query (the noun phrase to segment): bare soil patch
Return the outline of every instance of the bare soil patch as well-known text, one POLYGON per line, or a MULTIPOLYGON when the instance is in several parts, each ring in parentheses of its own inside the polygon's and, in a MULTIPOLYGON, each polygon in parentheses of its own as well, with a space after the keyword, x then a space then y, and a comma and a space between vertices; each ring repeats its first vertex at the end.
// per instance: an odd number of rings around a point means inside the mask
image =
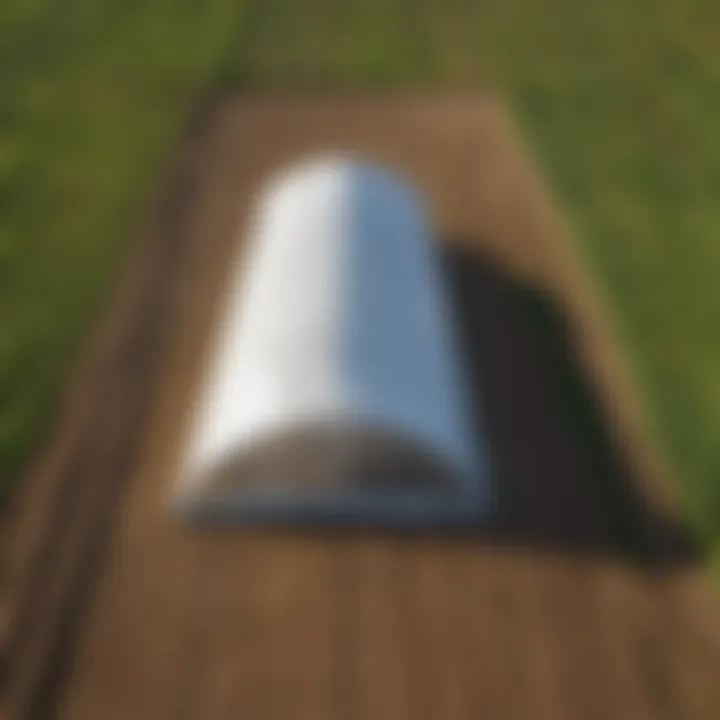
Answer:
POLYGON ((4 529, 3 703, 8 718, 319 718, 602 718, 711 717, 719 711, 720 640, 716 607, 691 562, 694 556, 663 496, 661 478, 639 429, 636 406, 589 288, 500 105, 491 98, 356 99, 259 97, 222 99, 207 109, 193 129, 148 220, 119 292, 59 412, 57 428, 11 506, 4 529), (475 400, 489 438, 499 489, 500 511, 493 522, 461 535, 292 531, 197 531, 167 516, 165 502, 213 315, 242 222, 256 189, 274 170, 308 152, 324 149, 358 150, 407 172, 425 190, 436 215, 465 347, 470 356, 475 400))

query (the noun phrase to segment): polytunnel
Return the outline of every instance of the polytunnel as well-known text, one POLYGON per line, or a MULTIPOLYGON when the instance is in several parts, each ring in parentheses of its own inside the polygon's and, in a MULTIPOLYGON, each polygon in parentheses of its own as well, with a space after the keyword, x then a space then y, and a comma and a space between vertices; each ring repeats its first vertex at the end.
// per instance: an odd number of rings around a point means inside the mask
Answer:
POLYGON ((469 523, 483 516, 489 509, 487 449, 478 431, 482 424, 470 404, 461 348, 451 309, 446 282, 423 197, 398 173, 350 155, 308 159, 271 178, 257 199, 248 227, 243 228, 245 248, 229 270, 229 279, 172 496, 173 507, 189 518, 237 522, 326 522, 412 525, 469 523))

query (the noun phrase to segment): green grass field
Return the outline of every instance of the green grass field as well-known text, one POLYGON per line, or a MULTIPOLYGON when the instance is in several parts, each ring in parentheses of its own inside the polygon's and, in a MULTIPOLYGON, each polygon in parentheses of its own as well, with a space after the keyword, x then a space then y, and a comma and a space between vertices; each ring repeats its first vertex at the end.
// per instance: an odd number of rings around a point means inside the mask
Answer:
POLYGON ((0 6, 0 472, 7 489, 28 456, 88 326, 101 304, 131 231, 196 98, 214 84, 236 84, 239 88, 300 86, 377 88, 414 87, 469 88, 492 85, 507 93, 597 275, 646 401, 653 434, 672 462, 693 524, 708 541, 720 539, 720 78, 720 4, 713 0, 481 0, 206 0, 202 3, 188 0, 12 0, 0 6))

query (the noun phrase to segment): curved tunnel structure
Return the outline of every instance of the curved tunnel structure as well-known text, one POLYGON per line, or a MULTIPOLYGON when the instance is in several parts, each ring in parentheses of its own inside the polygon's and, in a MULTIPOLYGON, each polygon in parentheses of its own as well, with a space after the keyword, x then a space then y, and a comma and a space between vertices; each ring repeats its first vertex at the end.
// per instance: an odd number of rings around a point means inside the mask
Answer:
POLYGON ((488 510, 486 450, 476 435, 471 409, 467 404, 461 356, 437 252, 422 198, 401 176, 382 167, 348 156, 328 156, 308 160, 271 179, 258 200, 248 232, 248 249, 230 270, 230 281, 173 496, 175 507, 192 518, 241 522, 314 521, 396 524, 448 524, 474 522, 488 510))

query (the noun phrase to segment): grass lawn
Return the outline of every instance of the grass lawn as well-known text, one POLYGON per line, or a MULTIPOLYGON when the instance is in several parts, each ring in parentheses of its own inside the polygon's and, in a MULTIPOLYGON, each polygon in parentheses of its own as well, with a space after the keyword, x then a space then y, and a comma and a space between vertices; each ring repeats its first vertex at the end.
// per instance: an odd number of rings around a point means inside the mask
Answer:
POLYGON ((690 518, 707 541, 720 541, 720 112, 720 4, 713 0, 415 0, 70 0, 13 0, 0 5, 0 474, 6 489, 21 469, 88 326, 101 304, 130 232, 197 95, 214 83, 254 86, 471 87, 490 83, 506 90, 597 275, 647 403, 652 430, 674 466, 690 518))

